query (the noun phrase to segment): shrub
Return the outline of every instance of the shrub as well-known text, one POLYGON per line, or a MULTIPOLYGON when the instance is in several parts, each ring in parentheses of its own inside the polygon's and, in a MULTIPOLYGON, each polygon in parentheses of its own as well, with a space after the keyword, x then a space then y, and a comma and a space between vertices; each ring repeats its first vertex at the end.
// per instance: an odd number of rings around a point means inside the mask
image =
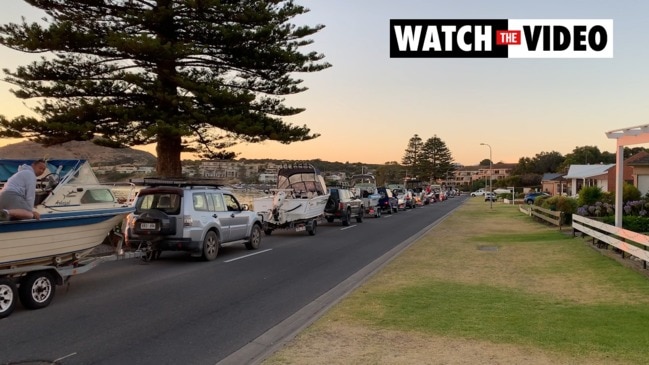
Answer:
POLYGON ((584 187, 579 191, 578 205, 581 206, 588 205, 592 205, 601 200, 603 193, 600 187, 594 186, 584 187))
POLYGON ((628 183, 629 182, 625 182, 623 186, 623 200, 624 202, 631 201, 637 201, 641 199, 641 193, 638 188, 633 185, 628 183))
POLYGON ((576 213, 578 205, 577 200, 573 198, 562 196, 553 196, 543 200, 541 207, 547 209, 564 212, 565 213, 576 213))

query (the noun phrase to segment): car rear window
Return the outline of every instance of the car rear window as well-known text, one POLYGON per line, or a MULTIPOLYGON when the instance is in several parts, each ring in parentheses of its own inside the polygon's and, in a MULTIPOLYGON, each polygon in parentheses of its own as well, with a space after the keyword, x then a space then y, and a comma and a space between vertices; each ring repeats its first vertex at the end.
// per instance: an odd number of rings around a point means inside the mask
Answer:
POLYGON ((162 193, 142 194, 139 195, 136 205, 136 213, 140 213, 147 210, 156 209, 164 212, 169 215, 176 215, 180 213, 182 197, 176 194, 168 192, 160 192, 162 193))

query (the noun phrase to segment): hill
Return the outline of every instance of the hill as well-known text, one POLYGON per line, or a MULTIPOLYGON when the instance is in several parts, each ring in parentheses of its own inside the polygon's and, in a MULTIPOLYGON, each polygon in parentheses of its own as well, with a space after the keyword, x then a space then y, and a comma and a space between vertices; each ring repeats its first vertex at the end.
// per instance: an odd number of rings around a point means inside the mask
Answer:
POLYGON ((89 141, 73 141, 58 145, 46 147, 31 141, 24 141, 0 147, 0 158, 9 159, 33 159, 37 158, 54 159, 84 159, 90 162, 92 166, 110 165, 129 164, 151 166, 155 166, 156 162, 156 157, 151 153, 130 148, 111 148, 97 145, 89 141))

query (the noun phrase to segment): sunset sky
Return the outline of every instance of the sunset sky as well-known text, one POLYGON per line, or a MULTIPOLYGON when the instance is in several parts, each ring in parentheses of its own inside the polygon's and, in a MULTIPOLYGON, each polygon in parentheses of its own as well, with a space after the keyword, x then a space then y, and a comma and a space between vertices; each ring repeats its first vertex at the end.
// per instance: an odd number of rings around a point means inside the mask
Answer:
MULTIPOLYGON (((416 133, 424 140, 436 136, 445 142, 456 162, 471 166, 489 157, 489 149, 479 143, 491 145, 494 162, 516 162, 522 157, 533 157, 538 153, 556 151, 566 156, 577 146, 597 146, 603 151, 615 152, 615 141, 607 138, 605 132, 649 123, 649 41, 646 28, 649 23, 649 1, 539 1, 329 0, 297 1, 312 11, 294 20, 298 24, 323 24, 327 27, 314 37, 315 44, 309 49, 323 53, 333 67, 317 73, 301 75, 309 91, 285 98, 289 106, 306 108, 305 112, 284 121, 297 125, 306 125, 321 136, 315 140, 287 145, 271 142, 256 145, 242 144, 235 148, 241 158, 308 159, 347 162, 383 163, 387 161, 401 161, 410 138, 416 133), (614 57, 606 59, 445 59, 435 58, 407 59, 389 58, 389 19, 612 19, 614 24, 614 57)), ((35 21, 42 15, 21 0, 4 0, 0 23, 19 22, 22 15, 28 22, 35 21)), ((13 86, 0 81, 0 114, 9 118, 29 113, 30 102, 17 99, 8 90, 13 86)), ((22 54, 0 46, 0 67, 13 69, 39 56, 22 54)), ((12 143, 16 140, 0 140, 0 145, 12 143)))

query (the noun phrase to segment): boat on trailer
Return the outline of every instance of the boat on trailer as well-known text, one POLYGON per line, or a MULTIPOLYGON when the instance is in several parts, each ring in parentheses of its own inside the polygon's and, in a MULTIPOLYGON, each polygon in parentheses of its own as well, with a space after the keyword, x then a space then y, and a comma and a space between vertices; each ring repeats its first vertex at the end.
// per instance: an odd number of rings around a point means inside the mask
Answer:
MULTIPOLYGON (((33 219, 0 221, 0 318, 9 315, 13 310, 17 293, 25 307, 35 309, 47 306, 53 297, 55 284, 61 284, 68 276, 84 272, 88 268, 89 256, 123 220, 134 208, 126 202, 119 202, 113 193, 110 186, 101 184, 97 179, 89 163, 85 160, 47 160, 49 173, 38 179, 34 209, 40 213, 40 220, 33 219)), ((24 164, 30 165, 33 160, 0 160, 0 180, 5 181, 24 164)), ((117 245, 119 250, 121 239, 117 245)))
POLYGON ((362 199, 366 214, 376 217, 381 217, 381 209, 378 207, 381 196, 378 192, 376 182, 374 175, 368 174, 358 174, 356 175, 352 175, 351 179, 351 189, 354 193, 354 194, 362 199))
POLYGON ((294 229, 298 231, 306 231, 311 235, 315 234, 318 219, 322 217, 329 195, 324 179, 319 170, 310 164, 298 164, 285 164, 278 171, 276 188, 270 190, 270 195, 253 199, 253 210, 259 214, 263 219, 264 232, 269 235, 276 229, 294 229))

